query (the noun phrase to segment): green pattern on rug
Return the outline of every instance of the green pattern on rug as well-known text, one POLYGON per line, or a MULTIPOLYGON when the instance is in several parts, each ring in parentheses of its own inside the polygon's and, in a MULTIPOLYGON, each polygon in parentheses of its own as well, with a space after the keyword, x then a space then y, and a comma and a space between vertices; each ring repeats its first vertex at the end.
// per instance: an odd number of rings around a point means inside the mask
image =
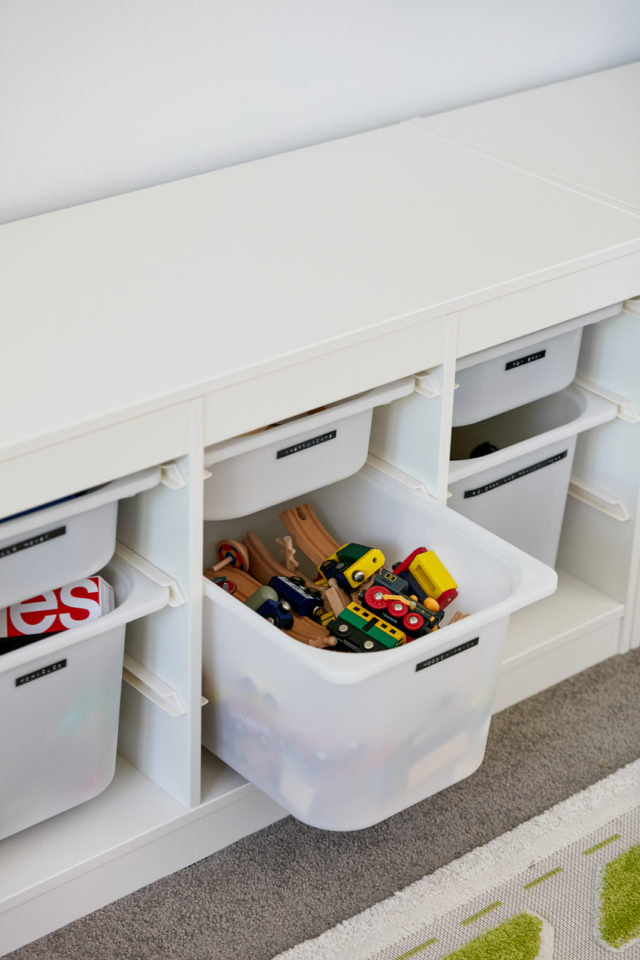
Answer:
POLYGON ((437 938, 432 938, 420 944, 398 957, 397 960, 408 960, 412 957, 421 952, 426 948, 430 946, 434 945, 438 942, 437 938))
POLYGON ((478 919, 493 911, 502 905, 501 901, 495 901, 482 909, 461 921, 461 925, 467 925, 474 922, 478 919))
POLYGON ((605 865, 603 869, 600 893, 600 906, 599 931, 602 941, 612 948, 621 948, 640 936, 640 844, 633 846, 605 865))
POLYGON ((409 936, 382 951, 371 954, 369 960, 449 960, 602 960, 640 940, 640 809, 636 807, 529 867, 509 880, 447 913, 427 926, 416 930, 415 940, 409 936))
POLYGON ((308 940, 273 960, 609 960, 617 954, 625 960, 640 960, 640 759, 584 791, 426 877, 351 920, 342 923, 315 940, 308 940))
POLYGON ((528 913, 523 912, 482 934, 452 953, 447 955, 443 960, 534 960, 540 953, 542 920, 528 913))

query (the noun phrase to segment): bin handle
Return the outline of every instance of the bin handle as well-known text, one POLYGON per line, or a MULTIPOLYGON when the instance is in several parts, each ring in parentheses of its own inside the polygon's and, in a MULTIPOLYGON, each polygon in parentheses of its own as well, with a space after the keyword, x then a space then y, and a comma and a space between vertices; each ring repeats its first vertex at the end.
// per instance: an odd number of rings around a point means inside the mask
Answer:
POLYGON ((621 522, 628 521, 631 515, 623 501, 590 484, 584 482, 576 477, 572 477, 568 489, 569 495, 617 521, 621 522))
POLYGON ((634 403, 629 399, 606 389, 598 384, 578 375, 574 380, 575 384, 590 393, 600 397, 616 405, 616 417, 631 423, 635 423, 640 421, 640 413, 634 403))

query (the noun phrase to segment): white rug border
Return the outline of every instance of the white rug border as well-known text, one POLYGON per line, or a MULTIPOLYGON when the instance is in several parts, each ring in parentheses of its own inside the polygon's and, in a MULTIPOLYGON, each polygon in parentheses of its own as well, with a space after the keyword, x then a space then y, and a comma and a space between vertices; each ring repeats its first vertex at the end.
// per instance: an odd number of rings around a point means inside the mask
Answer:
POLYGON ((320 935, 277 955, 273 960, 366 960, 373 954, 393 944, 491 888, 506 882, 532 865, 637 806, 640 799, 640 759, 628 765, 539 815, 408 886, 390 897, 320 935))

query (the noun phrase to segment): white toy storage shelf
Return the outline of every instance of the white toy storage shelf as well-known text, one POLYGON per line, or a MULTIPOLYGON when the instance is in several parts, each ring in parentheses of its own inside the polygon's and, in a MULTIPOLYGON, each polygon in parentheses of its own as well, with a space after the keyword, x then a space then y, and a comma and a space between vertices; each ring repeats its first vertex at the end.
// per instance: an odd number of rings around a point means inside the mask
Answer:
MULTIPOLYGON (((137 310, 130 334, 159 351, 136 379, 121 375, 129 406, 119 407, 113 384, 91 393, 88 421, 74 421, 63 392, 51 398, 56 420, 38 435, 43 405, 23 396, 25 434, 8 424, 0 476, 6 496, 4 516, 90 488, 84 496, 8 522, 0 549, 39 537, 47 576, 10 585, 2 602, 52 586, 85 568, 60 565, 53 576, 48 551, 65 538, 47 534, 71 523, 80 500, 97 508, 80 537, 97 551, 86 563, 101 566, 110 558, 119 604, 100 627, 81 628, 71 646, 111 637, 122 676, 115 775, 108 787, 84 803, 78 792, 62 801, 65 811, 26 828, 8 820, 0 850, 0 953, 9 951, 281 818, 287 811, 326 828, 349 829, 372 823, 470 773, 482 758, 490 714, 618 652, 640 645, 639 410, 640 307, 625 298, 639 294, 640 202, 626 196, 606 204, 548 174, 532 177, 525 163, 496 161, 485 145, 468 149, 455 117, 417 121, 250 167, 252 203, 277 212, 277 222, 230 248, 224 228, 237 229, 235 197, 247 208, 242 167, 65 212, 51 221, 73 263, 89 228, 116 264, 105 298, 115 321, 126 323, 131 283, 137 310), (405 647, 367 655, 338 654, 297 645, 201 576, 218 538, 246 533, 246 519, 267 537, 278 535, 278 504, 311 501, 330 525, 365 543, 378 536, 391 555, 424 545, 440 549, 461 583, 460 603, 469 617, 405 647), (575 446, 554 571, 452 510, 456 467, 451 462, 452 430, 498 415, 496 397, 510 373, 520 377, 519 408, 541 401, 537 370, 547 360, 544 392, 552 394, 543 430, 566 430, 575 446), (274 298, 268 314, 289 352, 270 347, 261 316, 257 341, 267 357, 227 353, 215 349, 212 313, 185 315, 184 342, 159 343, 157 312, 184 306, 185 289, 195 283, 194 304, 211 293, 211 263, 229 251, 229 288, 217 308, 222 318, 256 318, 256 300, 242 295, 255 270, 274 298), (175 258, 174 236, 189 244, 187 284, 160 301, 156 285, 175 258), (120 218, 129 210, 139 233, 133 239, 150 254, 134 278, 120 218), (349 206, 355 234, 336 237, 336 222, 316 185, 349 206), (98 511, 112 514, 117 501, 117 530, 109 518, 106 554, 98 557, 98 511), (309 265, 299 253, 301 221, 323 263, 309 265), (337 820, 329 815, 339 785, 354 801, 337 820), (338 755, 344 724, 355 729, 349 744, 361 766, 338 755), (222 230, 210 238, 210 205, 225 202, 222 230), (557 421, 564 401, 592 419, 557 421), (464 208, 464 230, 451 228, 452 197, 464 208), (142 471, 150 479, 137 489, 110 496, 142 471), (282 209, 293 176, 300 188, 296 205, 282 209), (526 243, 518 246, 514 223, 526 223, 526 243), (158 232, 157 223, 176 219, 181 229, 158 232), (338 269, 354 249, 353 273, 338 269), (355 769, 367 789, 356 793, 355 769), (318 333, 318 316, 332 327, 318 333)), ((2 229, 18 259, 16 278, 34 271, 34 244, 52 271, 36 219, 2 229)), ((61 314, 82 317, 105 265, 95 256, 78 286, 54 292, 61 314)), ((54 660, 72 655, 53 637, 41 649, 54 660)), ((28 284, 16 281, 20 295, 1 306, 18 312, 28 284)), ((495 460, 500 470, 513 472, 506 446, 495 460)), ((2 676, 23 670, 20 650, 2 676)), ((112 706, 118 699, 118 677, 108 684, 112 706)), ((102 779, 113 771, 112 741, 102 779)), ((26 689, 34 698, 49 675, 26 689)))

